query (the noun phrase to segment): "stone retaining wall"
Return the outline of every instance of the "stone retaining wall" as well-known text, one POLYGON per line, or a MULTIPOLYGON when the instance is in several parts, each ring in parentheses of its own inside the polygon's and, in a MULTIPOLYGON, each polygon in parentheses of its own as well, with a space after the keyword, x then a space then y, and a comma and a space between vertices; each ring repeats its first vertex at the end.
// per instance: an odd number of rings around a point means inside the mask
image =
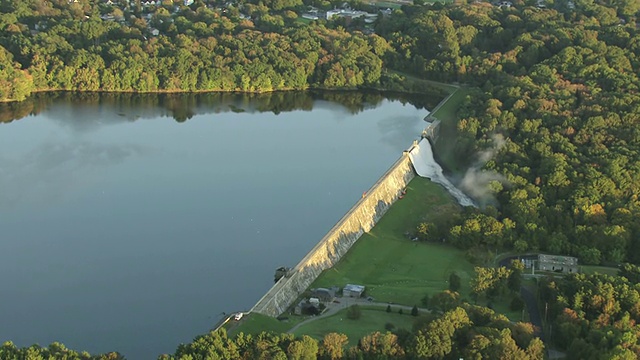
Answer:
POLYGON ((343 217, 295 267, 288 276, 281 278, 254 306, 251 311, 266 315, 275 317, 285 312, 292 304, 310 285, 320 274, 324 270, 334 266, 359 238, 362 234, 371 230, 389 208, 398 198, 401 192, 416 175, 407 152, 405 152, 400 158, 343 217))

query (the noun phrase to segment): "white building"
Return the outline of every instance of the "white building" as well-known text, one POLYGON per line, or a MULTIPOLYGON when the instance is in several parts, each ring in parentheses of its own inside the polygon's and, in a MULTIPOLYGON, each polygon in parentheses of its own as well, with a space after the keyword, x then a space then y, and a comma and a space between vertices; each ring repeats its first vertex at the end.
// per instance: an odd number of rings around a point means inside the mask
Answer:
POLYGON ((343 297, 353 297, 357 298, 361 297, 365 289, 365 286, 360 285, 348 284, 343 288, 343 297))
POLYGON ((347 9, 335 9, 327 11, 326 15, 326 19, 329 20, 336 16, 339 17, 357 18, 362 17, 366 15, 368 15, 369 14, 363 11, 347 9))

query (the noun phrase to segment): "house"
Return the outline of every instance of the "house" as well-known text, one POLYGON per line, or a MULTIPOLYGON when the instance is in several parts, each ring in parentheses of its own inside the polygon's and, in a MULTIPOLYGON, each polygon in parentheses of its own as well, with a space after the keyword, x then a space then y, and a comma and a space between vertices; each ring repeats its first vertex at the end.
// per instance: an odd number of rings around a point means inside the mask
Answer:
POLYGON ((323 302, 331 302, 336 299, 335 298, 335 290, 331 289, 323 288, 319 288, 315 289, 311 289, 311 298, 315 298, 323 302))
POLYGON ((357 298, 361 297, 364 292, 365 288, 366 287, 361 285, 347 284, 343 289, 343 297, 353 297, 357 298))
POLYGON ((392 14, 392 10, 389 8, 381 10, 380 9, 380 13, 384 16, 388 16, 392 14))
POLYGON ((544 271, 549 271, 563 273, 575 273, 579 272, 578 263, 578 259, 574 257, 567 256, 553 255, 539 254, 538 257, 536 266, 537 270, 544 271))
POLYGON ((328 10, 326 13, 326 20, 330 20, 335 17, 342 17, 352 19, 363 17, 367 15, 372 15, 374 14, 369 14, 363 11, 353 10, 348 7, 346 8, 328 10))
POLYGON ((341 13, 341 10, 335 9, 331 10, 328 10, 326 13, 326 19, 329 20, 335 16, 341 13))

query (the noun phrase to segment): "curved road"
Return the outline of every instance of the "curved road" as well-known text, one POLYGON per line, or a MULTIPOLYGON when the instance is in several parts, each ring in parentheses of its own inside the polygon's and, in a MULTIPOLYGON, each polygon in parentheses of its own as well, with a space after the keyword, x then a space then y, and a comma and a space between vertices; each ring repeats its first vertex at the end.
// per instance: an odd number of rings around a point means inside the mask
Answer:
MULTIPOLYGON (((331 303, 324 312, 320 315, 310 318, 299 323, 287 331, 287 333, 291 333, 298 329, 299 327, 308 323, 322 318, 331 316, 335 314, 339 311, 345 309, 350 306, 355 304, 363 306, 369 306, 386 307, 391 304, 392 309, 396 310, 401 308, 408 311, 409 314, 413 307, 414 306, 409 306, 396 304, 392 304, 379 302, 370 302, 365 299, 361 299, 339 298, 340 303, 331 303)), ((422 308, 417 308, 421 312, 429 312, 429 310, 422 308)))

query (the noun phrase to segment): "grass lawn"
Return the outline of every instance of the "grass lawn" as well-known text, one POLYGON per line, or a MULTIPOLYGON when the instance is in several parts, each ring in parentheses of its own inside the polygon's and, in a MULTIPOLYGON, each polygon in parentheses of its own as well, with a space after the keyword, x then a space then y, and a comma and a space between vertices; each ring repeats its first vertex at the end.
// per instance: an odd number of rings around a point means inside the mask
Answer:
POLYGON ((403 72, 395 70, 387 69, 388 73, 396 74, 403 78, 404 82, 409 85, 408 88, 412 88, 412 83, 421 84, 423 88, 430 88, 441 91, 443 94, 447 94, 441 99, 443 100, 450 94, 454 92, 458 89, 458 86, 425 79, 417 77, 413 75, 403 72))
POLYGON ((294 333, 297 337, 305 334, 317 339, 322 339, 327 333, 334 332, 342 333, 348 336, 350 346, 356 345, 359 339, 371 333, 378 331, 382 333, 386 332, 385 323, 392 323, 397 328, 402 328, 411 331, 413 323, 416 318, 406 313, 402 315, 396 312, 386 313, 384 308, 362 308, 360 319, 355 320, 347 319, 346 314, 347 308, 331 316, 313 321, 299 327, 294 333))
POLYGON ((304 18, 300 16, 295 19, 295 21, 306 25, 310 24, 313 20, 305 18, 304 18))
POLYGON ((617 276, 618 274, 619 269, 614 267, 596 266, 590 266, 584 265, 580 267, 582 272, 586 274, 590 274, 599 273, 608 275, 613 276, 617 276))
POLYGON ((371 232, 363 235, 335 267, 324 271, 311 287, 343 286, 348 283, 365 285, 367 294, 382 302, 393 302, 411 306, 419 303, 426 293, 432 295, 448 288, 448 277, 452 271, 456 271, 461 278, 463 287, 461 293, 468 294, 468 284, 473 272, 473 266, 466 260, 462 251, 446 245, 411 241, 405 233, 413 234, 418 224, 426 220, 437 224, 460 209, 453 199, 442 187, 423 178, 416 177, 407 188, 407 196, 395 203, 371 232))
POLYGON ((281 321, 275 318, 257 313, 251 313, 239 321, 232 320, 224 326, 230 335, 234 336, 241 332, 248 334, 257 335, 264 331, 269 332, 284 333, 286 332, 298 323, 306 319, 306 317, 296 316, 292 316, 285 320, 281 321))
POLYGON ((379 1, 374 1, 371 3, 375 3, 375 5, 382 8, 399 9, 400 9, 403 4, 400 2, 379 1))
POLYGON ((461 87, 449 98, 449 100, 440 107, 431 115, 443 122, 456 122, 457 118, 456 114, 460 106, 466 97, 470 92, 467 88, 461 87))
MULTIPOLYGON (((491 306, 493 310, 497 313, 504 315, 510 320, 515 322, 522 321, 529 321, 528 314, 526 310, 526 305, 524 311, 514 311, 510 309, 510 305, 512 297, 510 296, 503 296, 491 302, 491 306)), ((489 301, 483 300, 478 302, 478 305, 483 306, 487 306, 489 301)))

